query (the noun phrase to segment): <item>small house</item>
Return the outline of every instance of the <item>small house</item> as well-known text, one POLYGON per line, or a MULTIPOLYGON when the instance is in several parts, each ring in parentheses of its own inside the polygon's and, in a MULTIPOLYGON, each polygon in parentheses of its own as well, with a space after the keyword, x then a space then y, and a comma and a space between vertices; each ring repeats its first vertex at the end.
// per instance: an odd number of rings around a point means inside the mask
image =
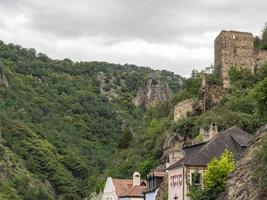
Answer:
POLYGON ((134 172, 133 177, 133 179, 114 179, 110 177, 108 177, 103 191, 102 200, 144 200, 144 196, 143 191, 147 188, 147 184, 145 180, 141 180, 141 177, 139 172, 134 172))

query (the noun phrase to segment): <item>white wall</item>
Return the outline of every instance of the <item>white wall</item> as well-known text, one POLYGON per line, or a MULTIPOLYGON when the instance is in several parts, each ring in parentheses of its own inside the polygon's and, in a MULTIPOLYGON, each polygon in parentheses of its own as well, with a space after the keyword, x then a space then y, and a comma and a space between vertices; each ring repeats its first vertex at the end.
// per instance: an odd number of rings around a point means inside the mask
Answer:
MULTIPOLYGON (((183 167, 181 166, 176 168, 168 170, 168 199, 170 200, 174 200, 174 197, 177 196, 178 198, 178 200, 182 200, 183 198, 183 167)), ((184 184, 186 184, 185 182, 184 184)))
POLYGON ((118 200, 115 189, 115 186, 114 185, 111 177, 108 177, 106 182, 105 187, 103 191, 102 200, 118 200))

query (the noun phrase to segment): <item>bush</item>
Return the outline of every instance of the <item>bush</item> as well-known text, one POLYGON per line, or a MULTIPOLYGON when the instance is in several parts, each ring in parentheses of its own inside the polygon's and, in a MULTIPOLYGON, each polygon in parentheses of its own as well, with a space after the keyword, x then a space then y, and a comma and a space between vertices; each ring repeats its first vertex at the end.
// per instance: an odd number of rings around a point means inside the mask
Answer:
POLYGON ((225 152, 218 158, 213 159, 210 163, 208 163, 207 169, 204 175, 204 190, 203 190, 198 187, 194 186, 194 185, 190 187, 191 190, 189 194, 192 200, 215 200, 218 194, 219 194, 224 191, 227 179, 229 175, 235 168, 235 162, 233 158, 233 154, 227 150, 225 150, 225 152))
POLYGON ((267 111, 267 78, 265 78, 265 79, 257 84, 254 90, 254 96, 256 103, 256 107, 258 112, 262 118, 266 121, 267 119, 266 113, 267 111))
POLYGON ((233 158, 233 154, 227 150, 224 150, 226 151, 222 154, 220 158, 216 159, 217 158, 214 159, 208 164, 207 169, 204 176, 205 190, 218 193, 224 191, 225 186, 227 179, 229 175, 235 168, 235 162, 233 158))

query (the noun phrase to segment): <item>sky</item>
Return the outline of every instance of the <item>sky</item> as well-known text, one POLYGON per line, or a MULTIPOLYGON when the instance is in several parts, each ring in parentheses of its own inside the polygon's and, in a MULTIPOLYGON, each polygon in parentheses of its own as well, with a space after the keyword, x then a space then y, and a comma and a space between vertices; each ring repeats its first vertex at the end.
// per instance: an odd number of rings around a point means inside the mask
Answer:
POLYGON ((34 48, 39 52, 45 53, 50 57, 57 59, 69 58, 75 61, 103 61, 122 64, 133 64, 172 71, 183 76, 189 76, 193 69, 201 70, 213 64, 213 48, 214 40, 221 30, 234 30, 250 32, 259 36, 266 20, 267 0, 147 0, 30 0, 0 0, 0 39, 6 43, 15 43, 27 48, 34 48))

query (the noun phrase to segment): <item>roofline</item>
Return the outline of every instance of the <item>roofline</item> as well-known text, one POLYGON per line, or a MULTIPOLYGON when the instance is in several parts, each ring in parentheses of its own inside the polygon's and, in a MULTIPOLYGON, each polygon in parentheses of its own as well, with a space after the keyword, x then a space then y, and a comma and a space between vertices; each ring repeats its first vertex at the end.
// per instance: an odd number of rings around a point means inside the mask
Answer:
POLYGON ((207 167, 207 165, 194 165, 188 164, 184 164, 185 166, 192 167, 207 167))
POLYGON ((140 196, 142 195, 136 196, 124 195, 122 196, 117 196, 121 198, 128 197, 144 197, 144 195, 140 196))
POLYGON ((208 143, 210 140, 209 141, 203 142, 198 143, 187 146, 186 146, 181 149, 185 149, 193 147, 204 144, 208 143))
POLYGON ((152 192, 159 188, 159 186, 156 187, 143 192, 143 194, 152 192))
POLYGON ((228 30, 221 30, 219 34, 217 36, 214 41, 216 41, 219 37, 221 34, 226 33, 242 33, 248 35, 252 35, 253 37, 253 33, 249 32, 245 32, 244 30, 244 32, 242 31, 228 30))
POLYGON ((170 170, 175 168, 178 167, 183 166, 181 165, 192 167, 207 167, 207 165, 194 165, 183 163, 176 165, 174 164, 167 168, 167 170, 170 170))
POLYGON ((159 177, 163 178, 161 177, 165 177, 166 173, 163 175, 158 175, 150 174, 146 175, 149 177, 150 176, 159 177))
POLYGON ((178 160, 176 163, 173 164, 167 168, 166 170, 170 170, 174 168, 183 165, 185 163, 177 164, 177 162, 179 162, 178 160), (177 164, 177 165, 176 164, 177 164))

